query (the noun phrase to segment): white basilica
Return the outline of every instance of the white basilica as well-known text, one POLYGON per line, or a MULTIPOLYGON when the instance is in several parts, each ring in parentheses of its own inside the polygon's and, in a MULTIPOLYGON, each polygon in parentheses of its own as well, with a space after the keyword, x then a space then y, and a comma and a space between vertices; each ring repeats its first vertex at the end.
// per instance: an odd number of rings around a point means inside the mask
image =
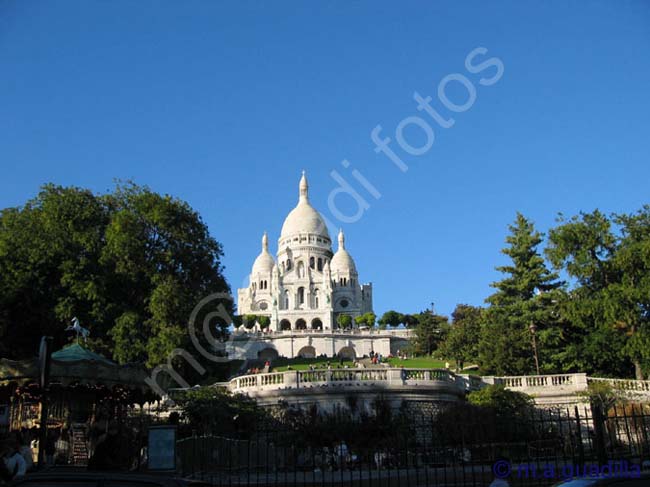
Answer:
POLYGON ((325 221, 309 202, 307 181, 304 171, 299 184, 299 197, 297 206, 289 213, 284 222, 278 242, 277 261, 269 252, 267 235, 262 236, 262 248, 252 267, 249 287, 238 290, 238 311, 240 315, 250 314, 270 317, 270 332, 290 330, 317 330, 330 333, 337 329, 337 317, 344 313, 353 317, 372 311, 372 284, 360 284, 355 263, 345 246, 345 238, 341 230, 338 235, 338 247, 336 253, 332 253, 332 243, 325 221))
POLYGON ((238 290, 238 315, 268 316, 270 323, 267 329, 259 330, 258 326, 253 330, 237 329, 225 345, 226 356, 235 359, 263 359, 325 356, 356 358, 366 356, 373 352, 388 355, 407 346, 410 334, 408 330, 359 329, 353 325, 350 329, 343 329, 337 325, 339 316, 348 315, 353 318, 373 310, 371 284, 360 284, 355 263, 345 247, 345 236, 339 231, 337 252, 333 253, 331 239, 323 218, 310 204, 308 196, 308 184, 304 172, 300 181, 298 203, 285 219, 278 242, 278 250, 276 260, 269 251, 267 234, 262 237, 262 249, 252 266, 249 287, 238 290))

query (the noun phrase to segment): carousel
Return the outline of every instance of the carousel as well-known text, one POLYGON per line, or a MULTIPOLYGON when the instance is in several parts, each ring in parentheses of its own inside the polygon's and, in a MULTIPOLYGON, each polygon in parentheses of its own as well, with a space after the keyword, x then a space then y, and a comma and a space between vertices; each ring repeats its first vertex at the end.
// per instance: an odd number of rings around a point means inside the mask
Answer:
MULTIPOLYGON (((143 413, 146 406, 159 399, 145 382, 147 371, 143 366, 131 364, 120 365, 84 347, 78 342, 51 354, 48 394, 47 422, 48 440, 45 446, 46 455, 60 458, 51 461, 66 464, 85 464, 92 450, 93 437, 105 430, 109 422, 116 421, 122 424, 132 417, 143 413)), ((40 426, 44 392, 39 385, 39 359, 16 361, 0 358, 0 430, 20 432, 24 435, 33 437, 40 426)))

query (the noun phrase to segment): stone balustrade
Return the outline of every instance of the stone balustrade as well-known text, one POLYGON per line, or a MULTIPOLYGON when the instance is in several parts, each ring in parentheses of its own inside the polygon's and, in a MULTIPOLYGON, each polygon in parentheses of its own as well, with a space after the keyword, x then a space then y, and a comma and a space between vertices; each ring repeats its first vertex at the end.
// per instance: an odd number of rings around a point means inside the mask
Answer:
POLYGON ((647 393, 650 395, 650 381, 646 380, 617 379, 601 378, 594 378, 588 377, 588 383, 606 383, 612 386, 615 390, 619 390, 628 392, 647 393))
POLYGON ((502 384, 508 389, 524 391, 530 389, 567 387, 578 390, 585 390, 587 386, 587 378, 586 374, 558 374, 556 375, 511 376, 505 377, 484 377, 483 381, 489 384, 502 384))
POLYGON ((448 370, 442 369, 405 369, 401 368, 365 369, 351 368, 347 369, 326 369, 291 371, 270 373, 262 373, 237 377, 229 381, 229 389, 236 393, 248 393, 273 389, 296 389, 313 387, 315 385, 345 385, 350 387, 387 386, 422 386, 438 384, 450 385, 464 389, 471 386, 465 385, 464 381, 457 380, 461 376, 457 376, 448 370))
POLYGON ((361 392, 373 390, 389 390, 396 394, 401 390, 412 395, 414 390, 426 395, 428 390, 433 395, 439 392, 446 396, 462 397, 465 393, 479 389, 489 384, 502 384, 508 389, 523 392, 532 396, 537 404, 543 406, 572 404, 585 400, 584 395, 589 383, 607 383, 617 390, 650 400, 650 381, 642 381, 623 379, 589 378, 585 373, 502 377, 478 376, 455 374, 445 369, 419 369, 391 368, 363 369, 352 368, 348 369, 321 369, 265 373, 243 376, 232 379, 227 386, 232 392, 258 396, 262 393, 266 398, 275 391, 284 395, 299 394, 308 394, 314 391, 340 391, 342 386, 345 390, 361 392))

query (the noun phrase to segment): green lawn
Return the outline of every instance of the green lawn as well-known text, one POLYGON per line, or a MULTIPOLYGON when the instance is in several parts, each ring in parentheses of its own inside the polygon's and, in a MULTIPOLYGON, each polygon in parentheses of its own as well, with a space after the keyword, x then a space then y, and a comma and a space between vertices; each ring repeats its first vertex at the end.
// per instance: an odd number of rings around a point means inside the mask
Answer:
POLYGON ((349 360, 344 360, 342 366, 338 359, 314 358, 302 358, 288 359, 280 358, 273 361, 272 366, 272 372, 280 372, 288 370, 289 364, 293 370, 308 370, 310 365, 318 369, 323 369, 327 368, 328 360, 332 368, 339 368, 348 365, 349 367, 353 367, 353 362, 349 360))
MULTIPOLYGON (((341 368, 346 365, 351 368, 355 365, 351 360, 344 360, 341 366, 339 359, 315 358, 298 358, 292 359, 280 358, 272 361, 272 372, 282 372, 288 370, 289 365, 294 370, 308 370, 310 365, 317 369, 326 369, 329 361, 332 368, 341 368)), ((445 369, 445 361, 426 357, 417 357, 404 360, 396 358, 387 359, 390 366, 396 368, 403 367, 408 368, 441 369, 445 369)), ((454 366, 453 361, 449 361, 451 371, 454 366)), ((466 371, 475 375, 477 371, 466 371)))
POLYGON ((445 368, 445 361, 435 359, 428 357, 417 357, 404 360, 397 358, 389 358, 388 361, 392 367, 399 367, 403 366, 406 368, 445 368))
MULTIPOLYGON (((446 360, 440 360, 429 357, 417 357, 404 360, 396 358, 389 358, 388 361, 392 367, 399 367, 403 366, 406 368, 422 368, 441 369, 445 368, 446 360)), ((450 370, 454 371, 455 364, 453 360, 449 360, 450 370)), ((463 372, 476 375, 479 373, 475 370, 464 370, 463 372)))

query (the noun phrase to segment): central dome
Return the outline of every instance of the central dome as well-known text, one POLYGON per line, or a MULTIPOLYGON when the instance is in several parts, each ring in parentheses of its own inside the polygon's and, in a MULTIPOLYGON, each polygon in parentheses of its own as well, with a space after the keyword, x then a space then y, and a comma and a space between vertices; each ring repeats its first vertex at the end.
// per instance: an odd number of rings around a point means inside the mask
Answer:
POLYGON ((285 220, 282 227, 280 240, 294 235, 303 234, 310 234, 324 237, 330 240, 328 229, 322 217, 310 204, 308 198, 308 186, 306 177, 303 171, 300 183, 300 196, 298 204, 288 215, 285 220))

